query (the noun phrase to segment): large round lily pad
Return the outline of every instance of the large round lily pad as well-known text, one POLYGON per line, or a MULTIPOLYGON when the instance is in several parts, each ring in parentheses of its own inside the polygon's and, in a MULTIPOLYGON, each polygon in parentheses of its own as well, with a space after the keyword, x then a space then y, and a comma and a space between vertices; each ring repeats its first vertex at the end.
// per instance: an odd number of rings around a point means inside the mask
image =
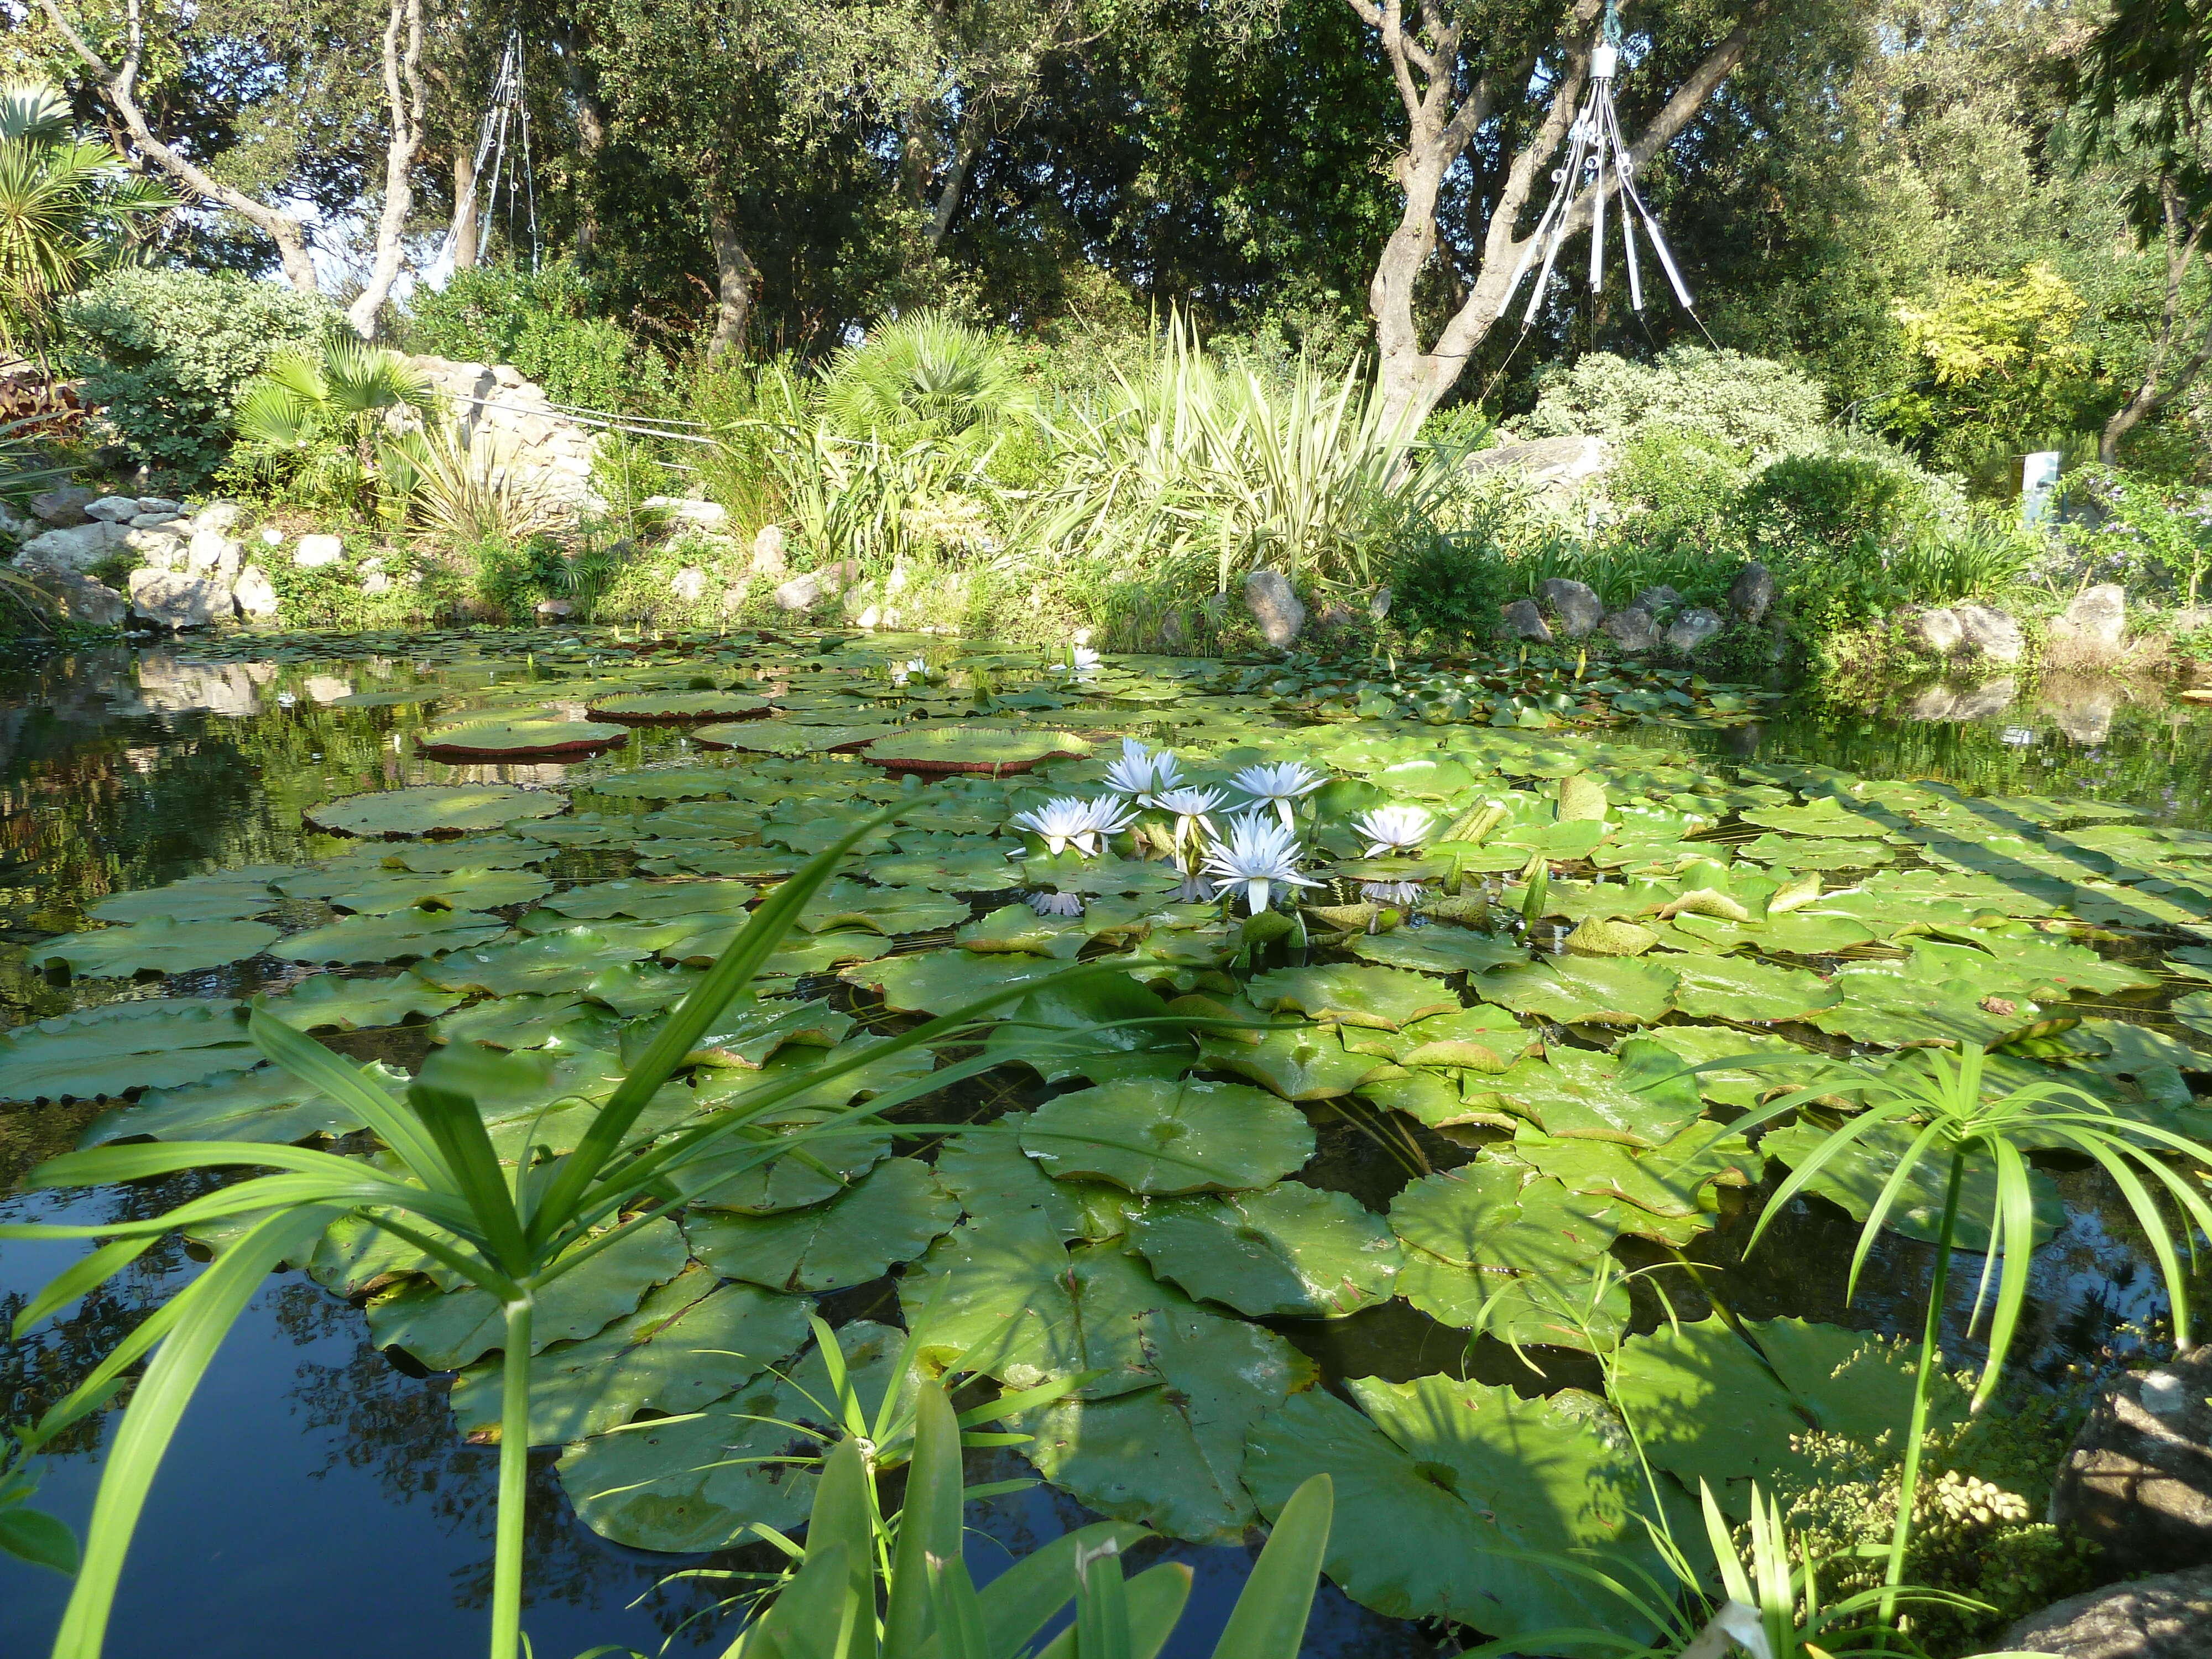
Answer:
POLYGON ((161 919, 58 937, 29 947, 27 954, 33 962, 64 964, 74 974, 91 977, 126 976, 145 972, 169 975, 194 972, 258 955, 276 942, 281 930, 265 924, 242 921, 183 922, 161 919))
POLYGON ((774 713, 774 705, 766 698, 729 691, 696 691, 618 695, 586 701, 586 714, 592 720, 635 725, 720 720, 742 720, 763 717, 774 713))
POLYGON ((306 809, 303 817, 311 826, 334 833, 366 837, 413 837, 497 828, 513 822, 553 817, 568 809, 565 795, 501 784, 447 786, 419 786, 351 796, 306 809))
POLYGON ((1024 1148, 1052 1175, 1105 1179, 1136 1193, 1167 1194, 1266 1186, 1303 1165, 1314 1152, 1314 1132, 1297 1109, 1268 1093, 1245 1085, 1189 1079, 1170 1080, 1139 1076, 1054 1097, 1036 1109, 1021 1137, 1024 1148))
POLYGON ((975 773, 995 776, 1025 772, 1048 759, 1079 759, 1090 753, 1088 744, 1071 732, 1030 731, 987 727, 947 726, 893 734, 877 738, 862 750, 863 758, 895 772, 939 775, 975 773))
POLYGON ((628 742, 628 727, 609 722, 524 720, 471 722, 427 731, 417 737, 416 746, 421 754, 434 759, 477 761, 528 760, 595 753, 628 742))
POLYGON ((885 732, 883 725, 814 725, 790 720, 762 720, 710 725, 698 727, 691 733, 692 740, 704 748, 737 750, 764 754, 793 756, 812 753, 829 753, 862 749, 885 732))
POLYGON ((68 1014, 15 1029, 0 1036, 0 1099, 23 1101, 70 1098, 94 1099, 142 1087, 174 1088, 227 1072, 241 1072, 258 1064, 262 1056, 248 1040, 243 1009, 228 999, 164 999, 116 1004, 68 1014))
POLYGON ((937 1182, 928 1165, 901 1157, 884 1161, 839 1196, 819 1206, 764 1216, 721 1212, 695 1218, 686 1227, 693 1249, 702 1261, 726 1276, 784 1291, 828 1291, 875 1279, 894 1263, 914 1260, 959 1219, 959 1206, 937 1182))
POLYGON ((1253 1192, 1149 1200, 1129 1213, 1131 1242, 1160 1277, 1171 1280, 1194 1297, 1218 1302, 1253 1317, 1341 1317, 1389 1297, 1400 1267, 1401 1248, 1386 1224, 1350 1195, 1286 1182, 1253 1192))
POLYGON ((290 960, 312 963, 364 963, 406 959, 486 944, 506 933, 506 923, 496 915, 450 909, 411 908, 388 915, 348 916, 329 925, 292 936, 273 948, 273 953, 290 960))

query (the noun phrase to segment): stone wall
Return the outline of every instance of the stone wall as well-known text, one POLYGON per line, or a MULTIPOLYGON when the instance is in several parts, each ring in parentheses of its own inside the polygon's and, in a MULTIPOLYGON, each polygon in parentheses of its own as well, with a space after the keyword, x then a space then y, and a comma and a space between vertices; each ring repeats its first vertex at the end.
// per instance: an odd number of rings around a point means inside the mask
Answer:
POLYGON ((597 505, 589 485, 596 431, 555 410, 546 392, 510 366, 457 362, 426 356, 408 358, 409 364, 428 377, 460 428, 473 442, 480 433, 491 441, 503 465, 570 513, 597 505))

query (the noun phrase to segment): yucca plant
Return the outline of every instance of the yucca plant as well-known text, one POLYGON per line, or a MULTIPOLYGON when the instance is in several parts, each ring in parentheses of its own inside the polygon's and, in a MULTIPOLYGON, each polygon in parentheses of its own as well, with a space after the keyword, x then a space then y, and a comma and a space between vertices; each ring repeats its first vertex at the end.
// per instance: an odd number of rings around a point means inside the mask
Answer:
POLYGON ((2212 1164, 2212 1147, 2159 1126, 2127 1118, 2075 1085, 2052 1079, 1991 1094, 1984 1048, 1967 1042, 1953 1053, 1933 1048, 1911 1049, 1878 1068, 1856 1065, 1824 1072, 1735 1123, 1735 1133, 1748 1133, 1788 1112, 1841 1097, 1863 1107, 1821 1140, 1778 1188, 1760 1215, 1747 1248, 1754 1248, 1781 1210, 1829 1167, 1879 1130, 1903 1129, 1911 1138, 1870 1207, 1853 1253, 1846 1292, 1853 1296, 1869 1250, 1906 1185, 1925 1169, 1942 1172, 1943 1194, 1911 1411, 1904 1443, 1897 1516, 1886 1566, 1883 1613, 1887 1618, 1901 1580, 1940 1353, 1942 1320, 1954 1250, 1963 1243, 1985 1257, 1968 1329, 1989 1307, 1988 1350, 1970 1402, 1978 1413, 1994 1395, 2018 1329, 2034 1245, 2034 1215, 2027 1154, 2039 1150, 2066 1151, 2088 1158, 2112 1179, 2143 1232, 2171 1299, 2177 1345, 2188 1347, 2192 1328, 2172 1212, 2183 1218, 2182 1237, 2193 1256, 2195 1233, 2212 1234, 2212 1208, 2200 1188, 2212 1164), (1986 1237, 1971 1243, 1960 1239, 1961 1197, 1969 1169, 1993 1170, 1996 1200, 1986 1237), (2169 1158, 2196 1164, 2195 1179, 2170 1167, 2169 1158))
POLYGON ((558 522, 557 506, 539 482, 523 474, 514 464, 514 448, 486 430, 465 433, 457 422, 431 421, 421 430, 384 439, 379 445, 384 477, 404 518, 448 547, 473 547, 489 540, 515 544, 558 522))
MULTIPOLYGON (((105 1242, 47 1285, 19 1315, 16 1336, 121 1272, 163 1235, 198 1224, 239 1219, 244 1229, 203 1273, 141 1323, 34 1427, 30 1450, 106 1403, 132 1369, 146 1361, 112 1443, 91 1519, 82 1568, 52 1650, 56 1659, 97 1659, 130 1540, 161 1459, 216 1347, 272 1268, 307 1249, 339 1217, 362 1214, 498 1300, 503 1314, 501 1438, 489 1651, 493 1659, 514 1659, 519 1648, 533 1314, 544 1289, 613 1245, 678 1195, 678 1177, 708 1157, 719 1178, 737 1175, 818 1140, 868 1132, 861 1121, 1024 1054, 1020 1043, 980 1051, 984 1028, 1007 1029, 994 1011, 1041 988, 1042 981, 1009 988, 859 1050, 720 1103, 676 1133, 637 1129, 641 1114, 730 1001, 740 994, 854 846, 898 814, 896 809, 860 823, 763 900, 713 967, 674 1011, 568 1153, 534 1146, 511 1168, 499 1162, 473 1092, 468 1057, 442 1050, 399 1099, 327 1048, 264 1012, 252 1017, 251 1038, 269 1059, 355 1112, 389 1151, 380 1164, 290 1145, 185 1141, 101 1146, 56 1158, 31 1172, 32 1188, 81 1187, 141 1180, 184 1170, 265 1170, 151 1218, 117 1224, 0 1224, 0 1239, 100 1239, 105 1242), (976 1053, 790 1134, 763 1128, 783 1102, 897 1051, 972 1042, 976 1053)), ((1079 982, 1113 970, 1076 966, 1065 977, 1079 982)), ((964 1125, 921 1125, 909 1130, 957 1133, 964 1125)))

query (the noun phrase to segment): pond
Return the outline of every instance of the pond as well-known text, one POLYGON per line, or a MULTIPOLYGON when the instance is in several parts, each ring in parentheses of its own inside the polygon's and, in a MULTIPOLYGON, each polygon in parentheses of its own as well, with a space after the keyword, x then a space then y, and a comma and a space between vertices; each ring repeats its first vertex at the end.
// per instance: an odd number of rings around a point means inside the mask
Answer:
MULTIPOLYGON (((526 1626, 539 1654, 720 1650, 735 1626, 712 1610, 761 1553, 710 1553, 742 1513, 793 1527, 794 1493, 732 1481, 656 1510, 702 1459, 619 1425, 672 1411, 725 1448, 744 1433, 711 1415, 797 1368, 810 1304, 858 1346, 931 1303, 948 1359, 1076 1285, 1091 1347, 1030 1331, 983 1370, 1027 1380, 1087 1363, 1121 1371, 1027 1423, 1051 1484, 970 1504, 976 1577, 1103 1511, 1159 1525, 1200 1587, 1169 1653, 1208 1653, 1285 1480, 1335 1457, 1350 1559, 1317 1602, 1309 1653, 1429 1654, 1440 1630, 1398 1613, 1553 1607, 1558 1587, 1404 1562, 1434 1541, 1389 1534, 1401 1463, 1451 1527, 1495 1524, 1510 1499, 1441 1480, 1419 1421, 1434 1378, 1477 1405, 1607 1387, 1595 1351, 1635 1354, 1667 1322, 1723 1334, 1716 1304, 1782 1345, 1801 1327, 1916 1332, 1930 1263, 1925 1195, 1881 1237, 1855 1299, 1844 1279, 1877 1159, 1825 1178, 1747 1255, 1753 1223, 1805 1132, 1714 1139, 1761 1087, 1736 1070, 1642 1090, 1636 1070, 1759 1051, 1880 1057, 1910 1042, 1963 1039, 2196 1135, 2212 959, 2189 940, 2212 906, 2206 709, 2112 686, 1917 688, 1879 710, 1781 699, 1562 654, 1440 667, 1121 659, 1073 668, 929 640, 755 635, 653 639, 544 632, 216 641, 50 657, 0 678, 0 988, 15 1024, 106 1011, 13 1039, 0 1060, 0 1191, 81 1139, 226 1137, 368 1147, 357 1123, 255 1061, 232 1007, 253 998, 351 1060, 410 1071, 485 1042, 519 1091, 602 1097, 637 1040, 734 932, 741 906, 884 803, 911 810, 864 843, 760 978, 758 1010, 690 1075, 684 1107, 1073 960, 1117 959, 1152 993, 1289 1030, 1071 1050, 905 1103, 834 1173, 796 1159, 694 1193, 660 1259, 623 1269, 562 1336, 578 1346, 714 1284, 767 1352, 671 1366, 662 1390, 597 1395, 534 1458, 526 1626), (1303 846, 1306 940, 1263 938, 1185 886, 1173 811, 1056 854, 1012 823, 1056 796, 1100 797, 1125 735, 1174 752, 1192 787, 1262 764, 1308 764, 1320 787, 1281 798, 1303 846), (1566 1318, 1559 1299, 1602 1259, 1643 1273, 1566 1318), (1170 1121, 1205 1173, 1126 1146, 1170 1121), (1380 846, 1358 827, 1386 806, 1413 809, 1406 840, 1380 846), (1024 763, 1031 773, 915 773, 929 762, 1024 763), (997 1124, 962 1142, 923 1124, 997 1124)), ((495 1449, 479 1443, 486 1340, 461 1334, 432 1263, 372 1229, 268 1279, 188 1411, 131 1551, 110 1653, 477 1652, 489 1589, 495 1449)), ((2056 1389, 2167 1311, 2124 1204, 2063 1160, 2037 1177, 2043 1228, 2016 1372, 2056 1389)), ((0 1352, 0 1423, 34 1417, 227 1238, 163 1243, 106 1288, 0 1352)), ((0 1199, 0 1219, 151 1215, 209 1184, 182 1176, 131 1188, 0 1199)), ((0 1652, 38 1651, 59 1619, 66 1583, 0 1559, 0 1652)), ((82 1531, 113 1419, 76 1426, 49 1460, 43 1503, 82 1531)), ((1513 1419, 1595 1490, 1620 1479, 1577 1420, 1513 1419)), ((0 1247, 0 1316, 11 1316, 79 1246, 0 1247)), ((1606 1543, 1622 1514, 1509 1515, 1539 1542, 1606 1543)), ((1743 1478, 1691 1437, 1659 1458, 1672 1480, 1743 1478)), ((1946 1352, 1970 1364, 1968 1270, 1959 1275, 1946 1352)), ((1011 1449, 970 1461, 971 1483, 1033 1473, 1011 1449)), ((1494 1438, 1455 1467, 1508 1475, 1494 1438)))

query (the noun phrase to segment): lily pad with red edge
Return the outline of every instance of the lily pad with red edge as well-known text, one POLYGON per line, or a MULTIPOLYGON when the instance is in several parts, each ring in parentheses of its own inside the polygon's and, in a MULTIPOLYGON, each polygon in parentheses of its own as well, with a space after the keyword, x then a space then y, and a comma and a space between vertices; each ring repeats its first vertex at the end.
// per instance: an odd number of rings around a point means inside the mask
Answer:
POLYGON ((626 726, 599 721, 545 720, 480 721, 420 733, 416 740, 417 751, 432 759, 477 761, 526 760, 592 754, 628 743, 629 732, 626 726))
POLYGON ((692 691, 618 695, 586 702, 586 712, 590 720, 631 725, 687 723, 700 721, 738 721, 764 718, 776 712, 775 705, 764 697, 730 691, 692 691))
POLYGON ((963 726, 934 727, 882 736, 862 750, 862 759, 893 771, 932 775, 975 774, 1002 775, 1025 772, 1048 760, 1087 758, 1091 744, 1073 732, 963 726))
POLYGON ((842 752, 860 749, 885 733, 883 726, 810 725, 786 720, 764 720, 755 721, 726 722, 698 727, 690 735, 702 748, 733 750, 792 757, 803 754, 842 752))

